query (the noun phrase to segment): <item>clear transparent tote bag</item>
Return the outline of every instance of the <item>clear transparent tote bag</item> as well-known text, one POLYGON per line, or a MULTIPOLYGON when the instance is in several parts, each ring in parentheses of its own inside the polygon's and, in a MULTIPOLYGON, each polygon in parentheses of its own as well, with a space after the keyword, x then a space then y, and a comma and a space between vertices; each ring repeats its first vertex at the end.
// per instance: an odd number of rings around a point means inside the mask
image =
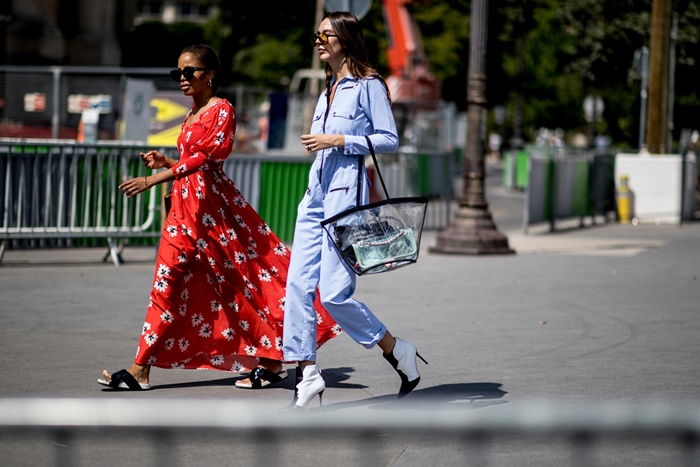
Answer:
POLYGON ((372 144, 366 135, 367 141, 386 199, 378 202, 361 205, 360 196, 363 164, 359 164, 356 206, 321 222, 322 226, 342 258, 357 275, 372 274, 391 271, 416 262, 419 255, 420 243, 428 200, 426 197, 414 197, 390 198, 383 180, 372 144))

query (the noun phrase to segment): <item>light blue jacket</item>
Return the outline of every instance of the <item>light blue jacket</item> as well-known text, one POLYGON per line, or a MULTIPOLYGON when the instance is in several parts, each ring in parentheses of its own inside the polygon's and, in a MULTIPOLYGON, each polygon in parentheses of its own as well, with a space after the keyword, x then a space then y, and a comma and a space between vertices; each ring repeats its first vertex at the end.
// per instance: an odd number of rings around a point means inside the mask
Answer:
POLYGON ((369 150, 364 136, 369 135, 376 154, 395 152, 400 145, 395 122, 387 96, 386 88, 379 78, 358 78, 348 75, 339 83, 330 109, 327 109, 327 91, 322 93, 316 107, 311 127, 310 134, 340 134, 345 136, 345 147, 333 148, 323 150, 324 156, 341 155, 369 155, 369 150))

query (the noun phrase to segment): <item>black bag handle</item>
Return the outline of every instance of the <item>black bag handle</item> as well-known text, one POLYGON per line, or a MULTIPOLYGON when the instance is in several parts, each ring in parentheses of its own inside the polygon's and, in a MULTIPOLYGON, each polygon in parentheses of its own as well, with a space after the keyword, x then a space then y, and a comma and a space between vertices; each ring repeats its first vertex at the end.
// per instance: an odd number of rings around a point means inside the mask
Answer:
MULTIPOLYGON (((391 199, 382 176, 372 143, 368 135, 364 135, 373 160, 376 171, 382 185, 383 190, 387 199, 391 199)), ((361 205, 360 193, 362 177, 362 171, 364 164, 364 160, 361 154, 358 159, 358 178, 356 200, 356 207, 361 205)))

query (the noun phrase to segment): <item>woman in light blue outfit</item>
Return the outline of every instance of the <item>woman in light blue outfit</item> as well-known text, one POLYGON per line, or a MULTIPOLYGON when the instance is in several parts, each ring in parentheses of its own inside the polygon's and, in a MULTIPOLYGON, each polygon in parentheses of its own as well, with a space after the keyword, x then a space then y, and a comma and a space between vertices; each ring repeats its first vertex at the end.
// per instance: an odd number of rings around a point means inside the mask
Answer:
MULTIPOLYGON (((333 12, 325 17, 312 39, 322 61, 326 62, 326 87, 317 104, 309 134, 301 136, 301 141, 307 151, 318 153, 311 169, 306 194, 299 205, 286 293, 283 341, 284 360, 299 362, 294 405, 305 408, 316 394, 322 395, 325 385, 316 361, 316 332, 317 316, 313 305, 317 288, 324 307, 351 338, 367 348, 378 346, 402 379, 399 397, 403 397, 416 387, 420 379, 416 363, 417 350, 413 344, 394 337, 366 305, 352 298, 356 283, 356 277, 331 244, 321 225, 321 221, 355 206, 359 170, 364 170, 364 156, 370 152, 364 135, 369 136, 377 153, 394 152, 398 147, 398 136, 390 105, 388 88, 383 80, 368 62, 363 34, 357 18, 348 12, 333 12)), ((365 173, 365 182, 360 185, 363 204, 368 202, 368 184, 365 173)))

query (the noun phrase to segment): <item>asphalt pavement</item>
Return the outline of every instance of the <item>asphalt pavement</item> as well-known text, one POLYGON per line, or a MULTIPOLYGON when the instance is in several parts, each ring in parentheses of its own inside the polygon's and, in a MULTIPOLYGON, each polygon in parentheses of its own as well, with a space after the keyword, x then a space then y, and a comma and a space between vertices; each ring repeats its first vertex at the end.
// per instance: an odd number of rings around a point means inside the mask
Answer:
MULTIPOLYGON (((562 223, 554 233, 541 225, 522 233, 524 193, 503 190, 498 166, 489 166, 487 197, 497 227, 506 234, 516 254, 503 256, 438 255, 428 251, 436 232, 424 233, 419 263, 396 272, 359 278, 356 297, 369 305, 395 335, 415 343, 429 364, 419 363, 423 381, 405 402, 430 403, 436 410, 499 413, 544 402, 554 404, 697 404, 700 400, 700 366, 698 338, 700 334, 700 222, 677 225, 639 225, 562 223)), ((278 386, 256 391, 234 388, 238 375, 216 371, 152 370, 153 391, 131 393, 106 391, 95 382, 103 369, 113 371, 129 366, 135 353, 153 274, 155 254, 154 248, 126 247, 122 267, 102 262, 103 249, 7 250, 0 273, 0 398, 73 398, 89 400, 171 400, 174 410, 194 400, 235 401, 282 409, 292 400, 293 376, 278 386)), ((408 433, 371 435, 349 442, 326 440, 324 446, 286 434, 277 437, 277 450, 268 465, 484 465, 465 447, 462 439, 419 431, 408 433), (380 454, 361 457, 366 450, 380 454)), ((327 381, 324 410, 337 414, 379 408, 392 402, 400 382, 377 348, 367 351, 344 334, 321 347, 318 362, 327 381)), ((191 433, 176 438, 181 465, 267 465, 259 450, 270 449, 258 436, 238 436, 235 441, 191 433)), ((91 432, 76 441, 74 465, 160 465, 151 443, 130 432, 104 438, 91 432)), ((503 441, 492 440, 484 456, 487 465, 564 465, 573 458, 568 440, 516 437, 503 441)), ((632 445, 597 443, 590 465, 653 465, 678 465, 682 450, 674 442, 651 444, 634 439, 632 445)), ((13 435, 0 431, 0 457, 3 465, 54 465, 64 445, 45 434, 13 435)))

